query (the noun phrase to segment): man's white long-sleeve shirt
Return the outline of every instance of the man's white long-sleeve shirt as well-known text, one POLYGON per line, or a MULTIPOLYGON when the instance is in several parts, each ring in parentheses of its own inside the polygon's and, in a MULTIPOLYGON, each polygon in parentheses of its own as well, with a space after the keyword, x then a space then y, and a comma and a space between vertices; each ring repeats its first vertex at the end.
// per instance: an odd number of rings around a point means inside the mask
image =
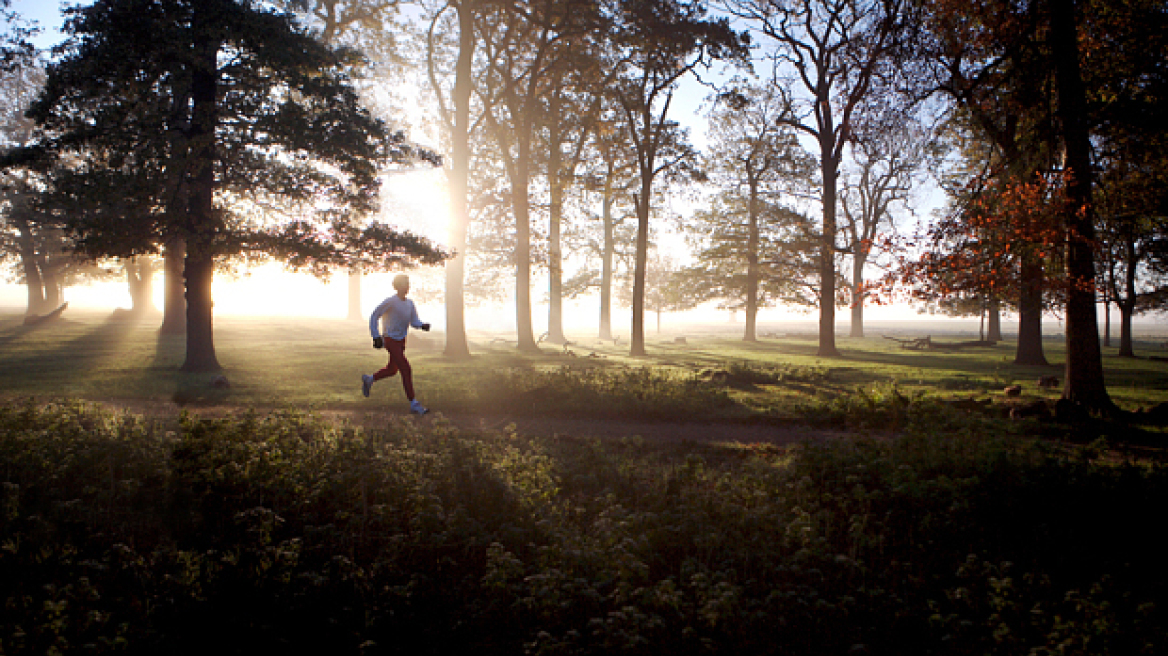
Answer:
POLYGON ((396 294, 387 298, 372 312, 369 322, 370 331, 373 338, 382 337, 397 340, 405 340, 409 327, 421 328, 424 324, 418 317, 415 305, 411 299, 404 299, 396 294), (381 331, 378 330, 378 322, 379 318, 382 324, 381 331))

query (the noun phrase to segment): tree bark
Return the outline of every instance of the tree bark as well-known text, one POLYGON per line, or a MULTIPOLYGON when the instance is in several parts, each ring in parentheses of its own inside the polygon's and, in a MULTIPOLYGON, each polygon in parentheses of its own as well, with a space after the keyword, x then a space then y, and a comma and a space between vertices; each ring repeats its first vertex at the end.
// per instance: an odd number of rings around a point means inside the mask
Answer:
POLYGON ((1001 305, 1000 300, 996 297, 991 297, 987 309, 988 315, 986 340, 993 342, 997 342, 1002 341, 1001 320, 1001 305))
POLYGON ((820 298, 819 341, 817 355, 823 357, 835 357, 840 356, 835 341, 835 295, 836 291, 835 266, 837 173, 838 169, 831 154, 834 150, 834 143, 830 141, 831 130, 825 130, 821 147, 821 172, 823 183, 822 231, 819 258, 820 298))
POLYGON ((47 312, 45 294, 45 289, 37 262, 35 242, 32 234, 31 227, 27 220, 17 217, 12 217, 13 222, 17 229, 17 238, 19 253, 27 290, 27 296, 26 315, 39 315, 47 312))
POLYGON ((516 246, 515 253, 516 275, 516 321, 518 349, 523 352, 535 352, 539 350, 535 339, 532 318, 531 277, 531 240, 529 186, 530 145, 528 139, 521 138, 516 166, 516 176, 511 185, 513 211, 516 224, 516 246))
POLYGON ((548 165, 549 199, 548 274, 549 280, 548 341, 555 344, 562 344, 566 342, 563 327, 562 245, 561 238, 565 182, 563 178, 563 158, 561 149, 562 133, 556 122, 560 114, 561 102, 559 94, 553 94, 551 115, 553 124, 549 126, 549 158, 548 165))
POLYGON ((58 271, 60 267, 50 260, 48 255, 37 253, 34 258, 40 270, 40 275, 44 290, 44 306, 46 311, 52 311, 61 305, 63 301, 63 286, 58 271))
POLYGON ((184 263, 186 250, 184 241, 180 239, 172 239, 165 247, 164 258, 165 280, 163 318, 160 328, 160 333, 164 335, 183 335, 186 331, 186 302, 184 292, 184 263))
POLYGON ((472 0, 463 0, 456 5, 459 23, 459 48, 453 97, 454 111, 454 122, 452 134, 451 167, 449 175, 451 208, 450 247, 455 255, 446 262, 445 304, 446 308, 446 341, 444 351, 445 356, 456 359, 470 358, 470 352, 466 336, 464 291, 465 279, 465 257, 469 224, 468 190, 470 149, 469 140, 470 103, 472 87, 474 44, 473 11, 472 0))
POLYGON ((1067 355, 1063 399, 1089 411, 1114 412, 1115 407, 1106 390, 1096 314, 1094 244, 1095 234, 1093 221, 1091 156, 1086 111, 1086 103, 1080 69, 1075 0, 1053 0, 1051 8, 1050 40, 1058 99, 1057 113, 1063 135, 1069 179, 1067 188, 1068 204, 1063 217, 1068 241, 1066 252, 1067 291, 1066 296, 1066 347, 1067 355))
POLYGON ((1118 305, 1121 313, 1120 322, 1120 343, 1118 357, 1135 357, 1133 345, 1132 322, 1138 297, 1136 287, 1137 254, 1133 236, 1129 234, 1123 243, 1127 265, 1124 269, 1124 294, 1118 305))
POLYGON ((1105 298, 1103 302, 1104 326, 1102 345, 1105 347, 1111 347, 1111 315, 1110 311, 1111 303, 1105 298))
POLYGON ((608 175, 606 176, 602 209, 603 232, 604 230, 601 270, 600 311, 600 318, 599 335, 601 339, 612 339, 611 320, 613 269, 613 263, 615 251, 615 230, 612 213, 613 198, 612 179, 613 172, 610 161, 608 175))
POLYGON ((212 256, 204 250, 188 251, 185 267, 187 318, 186 360, 180 369, 187 372, 211 372, 220 371, 221 367, 216 358, 213 339, 213 315, 212 291, 214 263, 212 256))
POLYGON ((758 183, 753 177, 750 181, 748 215, 747 261, 746 318, 743 340, 752 342, 757 341, 756 329, 759 300, 758 301, 760 272, 759 268, 759 247, 760 239, 758 199, 758 183))
POLYGON ((154 261, 150 256, 142 255, 126 261, 124 265, 131 299, 131 313, 135 315, 145 315, 156 311, 153 302, 154 261))
POLYGON ((1014 364, 1023 365, 1044 366, 1048 364, 1044 354, 1042 339, 1042 324, 1044 273, 1042 262, 1032 255, 1028 254, 1022 256, 1021 271, 1021 288, 1019 302, 1019 331, 1016 354, 1014 364))
MULTIPOLYGON (((197 59, 192 72, 192 119, 191 123, 192 175, 190 187, 190 220, 185 269, 187 316, 186 358, 181 370, 189 372, 208 372, 221 370, 214 350, 212 289, 214 266, 214 238, 216 220, 214 205, 216 149, 215 132, 218 120, 217 94, 218 90, 217 69, 218 44, 210 38, 196 44, 194 55, 197 59)), ((200 23, 201 13, 195 12, 194 21, 200 23)))
POLYGON ((1135 358, 1132 331, 1132 323, 1135 307, 1134 296, 1133 300, 1118 304, 1121 313, 1120 320, 1120 343, 1117 355, 1120 357, 1135 358))
MULTIPOLYGON (((638 222, 635 245, 634 282, 632 304, 632 316, 630 356, 646 356, 644 332, 644 314, 647 262, 650 197, 652 185, 652 179, 642 173, 641 192, 636 199, 637 218, 638 222)), ((651 166, 646 170, 652 170, 651 166)))
POLYGON ((857 251, 853 258, 852 277, 852 292, 850 336, 856 338, 864 338, 864 327, 863 323, 865 294, 863 288, 864 283, 863 270, 866 259, 864 254, 860 252, 861 245, 857 244, 857 251))

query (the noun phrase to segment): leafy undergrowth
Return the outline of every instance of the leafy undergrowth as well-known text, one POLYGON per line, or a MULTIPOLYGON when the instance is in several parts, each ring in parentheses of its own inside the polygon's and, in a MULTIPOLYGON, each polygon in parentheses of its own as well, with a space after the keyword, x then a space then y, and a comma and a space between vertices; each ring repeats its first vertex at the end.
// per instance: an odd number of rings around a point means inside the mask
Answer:
POLYGON ((511 432, 460 432, 438 420, 428 427, 402 420, 374 432, 292 411, 212 420, 186 415, 176 424, 69 403, 0 405, 0 653, 254 654, 259 653, 400 654, 843 654, 861 644, 872 654, 1151 654, 1168 650, 1166 567, 1158 537, 1161 510, 1168 501, 1168 476, 1162 466, 1104 463, 1092 449, 1066 450, 1019 438, 994 438, 977 425, 909 420, 904 438, 807 444, 787 450, 765 445, 708 446, 520 437, 511 432))
POLYGON ((447 387, 435 386, 427 391, 433 405, 451 410, 496 413, 510 413, 527 416, 549 415, 583 417, 687 420, 687 419, 721 417, 733 412, 735 405, 723 385, 706 380, 696 374, 651 367, 577 368, 564 366, 550 369, 512 368, 470 373, 447 387))

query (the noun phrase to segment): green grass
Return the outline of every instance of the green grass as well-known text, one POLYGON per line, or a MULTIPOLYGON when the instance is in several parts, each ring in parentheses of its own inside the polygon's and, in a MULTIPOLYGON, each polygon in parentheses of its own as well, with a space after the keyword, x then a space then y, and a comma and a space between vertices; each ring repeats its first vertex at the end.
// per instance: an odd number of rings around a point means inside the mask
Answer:
MULTIPOLYGON (((567 351, 547 345, 539 355, 520 355, 507 335, 472 333, 472 360, 455 362, 442 356, 442 335, 413 332, 408 346, 420 400, 448 412, 494 413, 733 420, 760 417, 799 418, 847 397, 873 398, 899 394, 912 398, 1000 398, 1003 387, 1020 382, 1025 400, 1058 398, 1059 390, 1039 390, 1034 382, 1042 375, 1062 376, 1063 342, 1051 338, 1044 343, 1050 367, 1014 366, 1012 343, 947 352, 910 352, 883 338, 838 338, 841 358, 817 358, 814 335, 801 335, 746 343, 726 333, 689 334, 686 345, 648 335, 648 357, 630 358, 625 345, 602 344, 586 334, 568 335, 574 343, 567 351)), ((304 406, 352 409, 401 405, 402 396, 395 380, 377 385, 372 401, 360 397, 359 375, 382 366, 385 353, 372 350, 363 322, 295 318, 257 319, 217 318, 215 350, 232 387, 212 389, 212 375, 179 373, 185 350, 182 338, 160 338, 154 321, 117 320, 113 315, 71 312, 60 322, 32 327, 23 326, 19 313, 0 314, 0 394, 6 397, 67 398, 135 403, 172 403, 258 407, 304 406)), ((1109 391, 1120 406, 1130 410, 1168 401, 1168 361, 1116 358, 1113 348, 1104 354, 1109 391)), ((1141 342, 1136 349, 1143 354, 1165 355, 1160 346, 1141 342)))
MULTIPOLYGON (((787 446, 714 440, 594 439, 465 428, 439 416, 421 423, 394 416, 374 427, 349 419, 328 420, 315 410, 405 408, 397 381, 377 386, 373 400, 360 397, 358 375, 383 365, 360 322, 290 319, 217 321, 216 348, 232 387, 214 390, 210 374, 182 374, 183 340, 159 339, 155 325, 73 312, 58 324, 29 328, 14 314, 0 321, 0 653, 254 654, 296 650, 345 654, 844 654, 1093 654, 1162 653, 1167 647, 1168 571, 1157 540, 1158 510, 1168 502, 1168 476, 1156 435, 1136 444, 1126 423, 1093 423, 1086 445, 1060 440, 1062 427, 965 415, 944 400, 999 397, 1004 385, 1022 383, 1026 399, 1057 397, 1033 384, 1040 375, 1061 375, 1058 367, 1014 367, 1011 345, 955 352, 905 352, 886 340, 839 338, 842 358, 817 358, 811 336, 743 342, 723 333, 689 334, 687 345, 651 336, 647 358, 576 334, 573 347, 520 356, 502 335, 475 334, 470 362, 443 358, 440 335, 412 335, 409 348, 421 400, 447 413, 741 421, 791 420, 856 428, 851 437, 787 446), (225 418, 174 411, 175 400, 187 406, 228 406, 225 418), (136 412, 114 412, 76 399, 126 404, 136 412)), ((1129 410, 1168 398, 1168 362, 1106 357, 1114 399, 1129 410)), ((1062 361, 1061 343, 1050 340, 1047 359, 1062 361)))

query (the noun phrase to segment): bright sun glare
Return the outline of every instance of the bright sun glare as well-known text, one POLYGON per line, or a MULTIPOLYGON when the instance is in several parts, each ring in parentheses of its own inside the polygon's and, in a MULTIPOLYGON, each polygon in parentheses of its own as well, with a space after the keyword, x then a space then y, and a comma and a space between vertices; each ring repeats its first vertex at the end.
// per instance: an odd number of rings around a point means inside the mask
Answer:
MULTIPOLYGON (((217 273, 213 290, 216 316, 308 316, 326 318, 344 318, 348 312, 348 275, 341 270, 325 282, 308 274, 287 272, 279 263, 271 263, 242 271, 237 275, 217 273)), ((384 180, 381 214, 375 220, 422 235, 440 244, 444 244, 447 230, 447 204, 444 195, 442 170, 434 169, 389 175, 384 180)), ((130 307, 131 301, 126 281, 122 278, 65 290, 65 299, 73 308, 101 310, 130 307)), ((362 312, 369 311, 391 291, 391 273, 366 275, 362 285, 362 312)), ((23 307, 26 292, 23 285, 7 283, 0 286, 0 306, 23 307)), ((160 271, 155 278, 153 298, 155 307, 163 307, 164 275, 160 271)))

